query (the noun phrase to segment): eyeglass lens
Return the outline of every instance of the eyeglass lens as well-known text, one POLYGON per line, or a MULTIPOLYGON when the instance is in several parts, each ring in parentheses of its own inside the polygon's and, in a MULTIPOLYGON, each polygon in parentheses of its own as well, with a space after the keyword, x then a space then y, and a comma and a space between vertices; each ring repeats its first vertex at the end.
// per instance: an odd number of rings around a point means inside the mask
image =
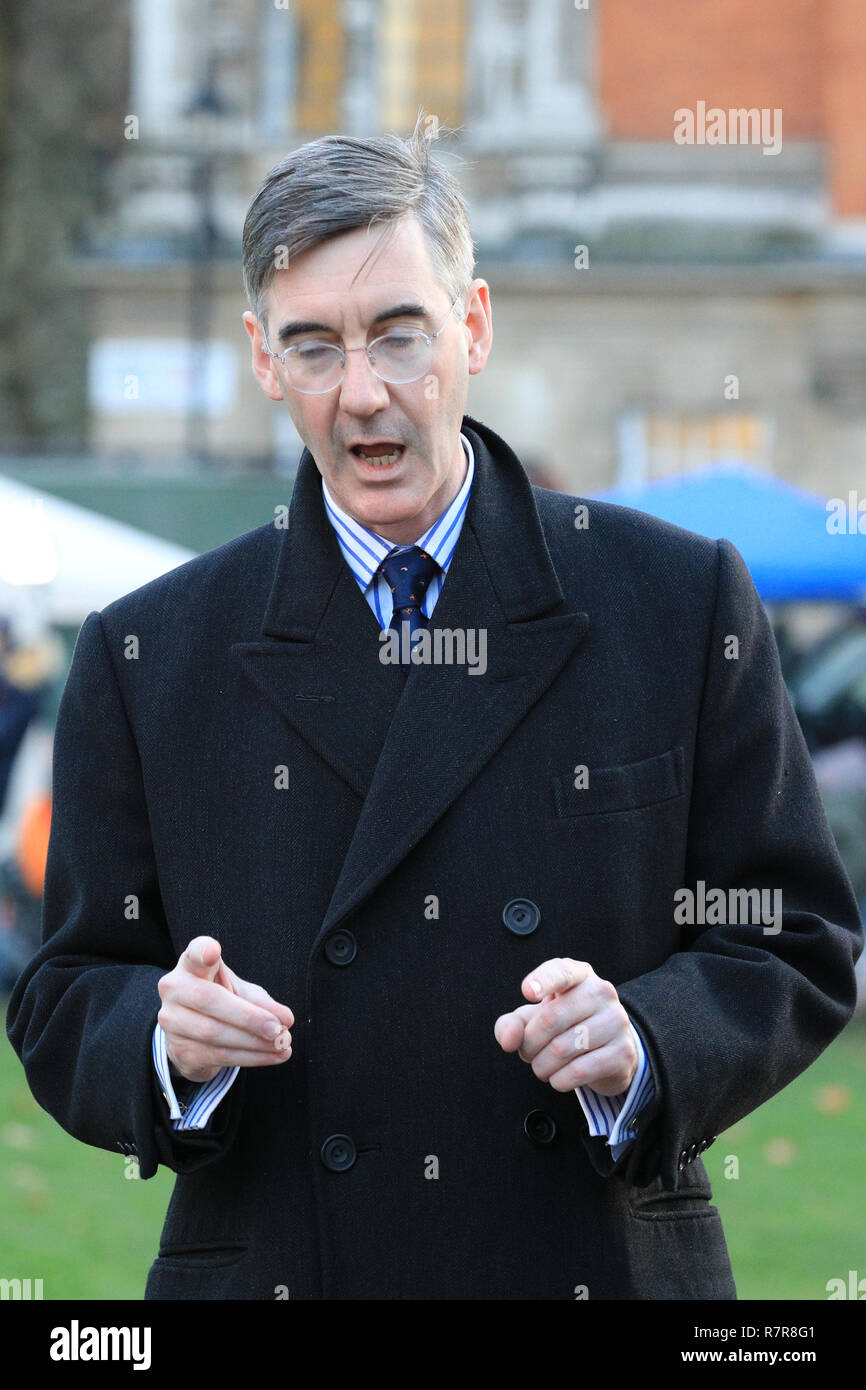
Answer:
MULTIPOLYGON (((372 366, 377 375, 392 384, 407 383, 423 375, 432 361, 432 350, 425 337, 418 333, 404 330, 388 333, 371 345, 372 366)), ((282 359, 289 381, 300 390, 320 391, 340 381, 344 374, 340 349, 335 345, 317 341, 308 341, 282 359)))

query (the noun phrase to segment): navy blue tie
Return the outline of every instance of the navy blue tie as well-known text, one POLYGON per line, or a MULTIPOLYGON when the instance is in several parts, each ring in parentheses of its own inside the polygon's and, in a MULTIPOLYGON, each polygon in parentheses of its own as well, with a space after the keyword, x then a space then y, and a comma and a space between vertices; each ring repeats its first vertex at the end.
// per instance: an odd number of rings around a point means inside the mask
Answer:
POLYGON ((382 561, 380 567, 389 585, 393 598, 393 612, 389 628, 401 638, 401 664, 409 665, 411 648, 414 633, 426 625, 422 607, 428 586, 440 569, 438 563, 425 551, 416 545, 406 550, 393 552, 382 561), (408 640, 403 641, 403 633, 408 630, 408 640))

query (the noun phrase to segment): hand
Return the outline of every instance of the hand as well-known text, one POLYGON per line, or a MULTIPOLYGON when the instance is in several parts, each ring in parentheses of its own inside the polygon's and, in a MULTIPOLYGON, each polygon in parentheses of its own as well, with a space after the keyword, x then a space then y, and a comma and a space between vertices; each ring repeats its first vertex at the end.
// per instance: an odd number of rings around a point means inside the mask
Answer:
POLYGON ((616 1095, 628 1091, 637 1069, 638 1055, 630 1029, 630 1021, 612 983, 597 976, 588 963, 565 958, 548 960, 524 979, 521 990, 525 998, 539 1001, 523 1005, 497 1018, 493 1033, 505 1052, 517 1051, 539 1079, 548 1081, 554 1090, 565 1092, 585 1085, 602 1095, 616 1095))
POLYGON ((295 1021, 291 1009, 275 1001, 262 987, 240 979, 222 960, 220 942, 204 935, 191 941, 173 970, 157 982, 162 1005, 157 1018, 166 1036, 167 1057, 181 1076, 196 1083, 211 1080, 224 1066, 263 1066, 282 1063, 291 1055, 291 1027, 295 1021))

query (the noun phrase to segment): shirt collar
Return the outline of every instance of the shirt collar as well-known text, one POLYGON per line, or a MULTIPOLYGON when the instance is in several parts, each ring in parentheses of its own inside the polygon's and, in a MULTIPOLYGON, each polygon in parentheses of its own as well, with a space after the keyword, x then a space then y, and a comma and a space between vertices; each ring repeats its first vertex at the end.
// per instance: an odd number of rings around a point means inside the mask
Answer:
MULTIPOLYGON (((322 489, 326 512, 344 556, 362 589, 367 589, 383 559, 395 549, 408 548, 383 538, 351 517, 337 504, 322 477, 322 489)), ((413 544, 422 548, 437 561, 443 572, 447 571, 460 533, 474 474, 474 454, 467 436, 461 430, 460 437, 467 455, 468 465, 465 478, 458 493, 445 511, 413 544)))

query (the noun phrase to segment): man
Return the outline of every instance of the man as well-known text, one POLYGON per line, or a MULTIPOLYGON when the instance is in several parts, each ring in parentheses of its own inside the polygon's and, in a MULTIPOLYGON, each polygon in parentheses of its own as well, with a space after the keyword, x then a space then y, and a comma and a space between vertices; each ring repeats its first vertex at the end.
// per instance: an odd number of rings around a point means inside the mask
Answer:
POLYGON ((4 812, 15 762, 27 731, 32 721, 39 716, 48 687, 48 671, 43 669, 43 653, 35 646, 31 652, 13 646, 10 622, 0 616, 0 816, 4 812))
POLYGON ((853 895, 831 838, 763 609, 737 551, 628 510, 535 489, 505 441, 465 412, 469 376, 483 370, 493 341, 489 286, 476 277, 463 197, 418 130, 409 141, 324 138, 295 151, 267 176, 247 215, 243 251, 253 369, 267 396, 286 405, 305 445, 289 512, 88 616, 80 632, 58 722, 43 947, 15 990, 8 1027, 39 1102, 82 1141, 138 1156, 145 1179, 163 1162, 179 1174, 145 1296, 154 1299, 735 1299, 727 1248, 700 1154, 716 1136, 802 1072, 851 1017, 861 928, 853 895), (743 916, 740 889, 780 910, 743 916))

